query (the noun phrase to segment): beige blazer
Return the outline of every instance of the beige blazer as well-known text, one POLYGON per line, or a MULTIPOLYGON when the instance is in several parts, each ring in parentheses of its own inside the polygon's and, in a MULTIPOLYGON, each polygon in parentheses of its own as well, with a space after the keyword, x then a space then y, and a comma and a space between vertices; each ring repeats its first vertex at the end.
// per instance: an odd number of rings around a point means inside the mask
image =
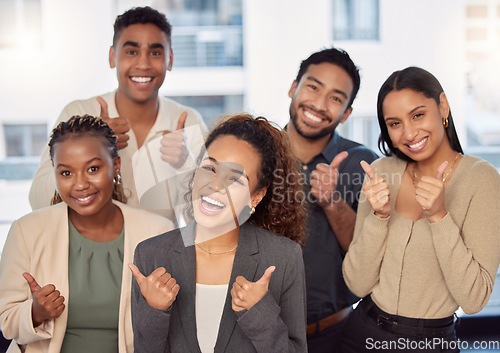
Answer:
MULTIPOLYGON (((67 205, 62 203, 57 205, 35 211, 12 223, 4 248, 0 263, 0 327, 6 339, 13 339, 8 352, 38 352, 55 353, 60 351, 65 334, 67 321, 67 309, 58 319, 47 321, 34 329, 31 317, 32 298, 28 283, 22 276, 23 271, 31 273, 40 285, 53 284, 65 298, 65 304, 69 306, 68 258, 69 234, 67 205)), ((115 201, 122 212, 124 219, 124 263, 122 275, 122 284, 119 311, 119 352, 133 352, 133 336, 131 318, 131 305, 130 300, 132 275, 127 265, 133 262, 133 256, 136 245, 143 240, 172 229, 173 225, 168 219, 115 201)))

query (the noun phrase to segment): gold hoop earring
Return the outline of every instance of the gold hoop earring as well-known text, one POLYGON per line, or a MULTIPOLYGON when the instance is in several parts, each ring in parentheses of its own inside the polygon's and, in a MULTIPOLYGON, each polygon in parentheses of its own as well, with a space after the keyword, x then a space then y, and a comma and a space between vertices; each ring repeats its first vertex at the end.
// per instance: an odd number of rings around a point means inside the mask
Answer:
POLYGON ((255 207, 252 207, 250 213, 250 214, 254 214, 255 212, 255 207))
POLYGON ((122 179, 120 174, 119 171, 115 177, 114 176, 113 183, 115 185, 120 185, 122 183, 122 179))
POLYGON ((449 120, 448 122, 448 117, 442 120, 444 121, 442 122, 445 129, 446 128, 448 127, 449 120))

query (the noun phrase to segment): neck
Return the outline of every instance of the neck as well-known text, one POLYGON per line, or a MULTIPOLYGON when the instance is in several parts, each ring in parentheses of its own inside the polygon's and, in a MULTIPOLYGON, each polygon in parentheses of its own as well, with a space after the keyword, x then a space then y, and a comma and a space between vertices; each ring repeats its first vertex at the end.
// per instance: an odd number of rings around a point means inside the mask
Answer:
POLYGON ((81 215, 71 208, 68 209, 68 216, 74 227, 82 234, 93 233, 111 227, 113 228, 123 222, 119 208, 110 201, 110 202, 102 208, 97 214, 91 215, 81 215))
POLYGON ((212 229, 206 228, 198 224, 197 223, 195 234, 195 243, 202 244, 203 248, 208 251, 220 252, 229 250, 233 248, 238 244, 240 229, 239 227, 230 230, 226 232, 223 232, 212 229))
POLYGON ((295 156, 299 158, 302 162, 307 163, 314 157, 323 151, 328 144, 332 136, 331 134, 326 136, 321 137, 316 139, 310 139, 306 138, 299 134, 294 125, 292 121, 289 121, 287 129, 289 138, 291 142, 293 152, 295 156))
POLYGON ((130 100, 119 88, 116 93, 115 102, 119 116, 127 119, 132 128, 135 125, 152 125, 156 120, 159 108, 159 100, 158 96, 144 102, 138 102, 130 100))

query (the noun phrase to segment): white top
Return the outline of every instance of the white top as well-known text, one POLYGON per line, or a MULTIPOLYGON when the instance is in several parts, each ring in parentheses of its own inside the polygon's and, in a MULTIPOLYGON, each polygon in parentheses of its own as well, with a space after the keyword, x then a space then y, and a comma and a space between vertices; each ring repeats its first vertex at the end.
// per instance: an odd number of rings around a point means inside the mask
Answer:
POLYGON ((196 316, 197 336, 200 349, 202 353, 213 353, 217 338, 220 323, 227 294, 228 288, 228 284, 218 285, 209 285, 196 283, 196 291, 195 306, 196 316))

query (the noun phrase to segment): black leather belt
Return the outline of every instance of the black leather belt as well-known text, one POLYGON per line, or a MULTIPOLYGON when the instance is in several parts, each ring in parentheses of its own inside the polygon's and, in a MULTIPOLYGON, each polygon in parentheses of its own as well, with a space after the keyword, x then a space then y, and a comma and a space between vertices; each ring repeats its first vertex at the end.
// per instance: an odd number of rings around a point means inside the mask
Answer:
POLYGON ((420 319, 408 318, 389 314, 377 307, 375 302, 367 312, 368 316, 375 320, 376 324, 382 329, 392 333, 416 337, 443 337, 452 334, 455 330, 456 323, 453 316, 448 317, 441 319, 420 319))

